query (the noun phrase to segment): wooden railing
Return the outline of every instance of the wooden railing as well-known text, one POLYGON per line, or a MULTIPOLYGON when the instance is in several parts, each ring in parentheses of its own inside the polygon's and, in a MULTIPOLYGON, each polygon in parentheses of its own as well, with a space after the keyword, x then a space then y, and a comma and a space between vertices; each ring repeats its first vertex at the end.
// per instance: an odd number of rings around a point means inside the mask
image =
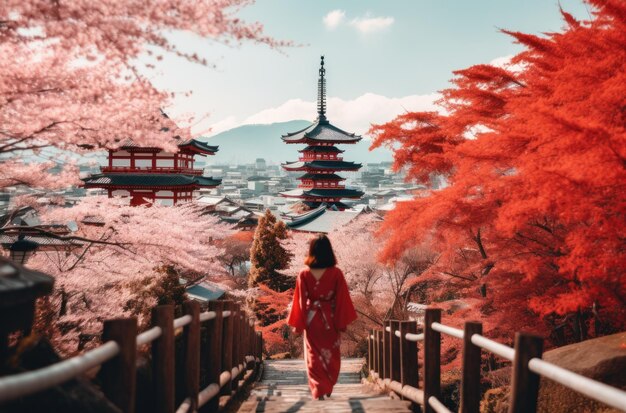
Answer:
POLYGON ((513 362, 509 413, 531 413, 536 412, 540 377, 545 377, 584 395, 612 407, 626 411, 626 392, 572 372, 541 359, 544 339, 530 334, 517 333, 515 337, 515 349, 482 336, 482 324, 477 322, 466 322, 463 330, 441 324, 441 309, 426 309, 423 333, 417 334, 417 323, 413 321, 402 321, 390 320, 385 322, 384 329, 372 330, 368 342, 368 367, 372 378, 402 397, 413 402, 413 411, 419 411, 419 405, 424 406, 424 412, 451 413, 441 401, 440 365, 441 349, 441 333, 463 341, 462 362, 462 374, 459 392, 461 398, 459 411, 465 413, 479 413, 481 397, 480 385, 481 371, 481 354, 483 350, 513 362), (423 342, 423 388, 419 388, 418 342, 423 342))
POLYGON ((198 302, 189 301, 184 304, 184 315, 174 320, 174 307, 170 305, 158 306, 152 310, 152 328, 138 335, 136 318, 108 320, 104 322, 102 337, 103 344, 83 354, 40 369, 0 378, 0 404, 54 387, 84 374, 101 365, 100 375, 104 395, 124 412, 134 412, 136 388, 136 361, 139 347, 150 344, 152 355, 153 413, 194 412, 206 404, 205 411, 218 411, 220 395, 231 396, 237 391, 240 381, 252 377, 261 362, 263 345, 261 333, 256 331, 239 306, 231 301, 213 301, 209 303, 209 311, 201 312, 198 302), (175 407, 175 331, 182 328, 184 342, 183 361, 185 398, 179 406, 175 407), (209 384, 203 389, 199 389, 201 360, 207 373, 205 380, 209 384), (207 328, 207 344, 201 349, 201 325, 207 328))

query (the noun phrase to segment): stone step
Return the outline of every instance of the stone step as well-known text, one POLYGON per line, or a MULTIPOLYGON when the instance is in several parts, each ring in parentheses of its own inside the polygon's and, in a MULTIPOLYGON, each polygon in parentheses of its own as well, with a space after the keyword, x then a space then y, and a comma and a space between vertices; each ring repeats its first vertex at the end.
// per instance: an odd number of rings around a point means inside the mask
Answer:
POLYGON ((296 412, 300 413, 313 412, 370 412, 403 413, 410 412, 410 403, 396 399, 391 399, 385 395, 374 391, 373 387, 361 384, 360 372, 363 365, 363 359, 343 359, 338 383, 333 390, 332 396, 323 400, 312 400, 303 360, 293 360, 265 361, 264 373, 262 380, 254 385, 248 400, 241 405, 239 412, 245 413, 258 412, 296 412))

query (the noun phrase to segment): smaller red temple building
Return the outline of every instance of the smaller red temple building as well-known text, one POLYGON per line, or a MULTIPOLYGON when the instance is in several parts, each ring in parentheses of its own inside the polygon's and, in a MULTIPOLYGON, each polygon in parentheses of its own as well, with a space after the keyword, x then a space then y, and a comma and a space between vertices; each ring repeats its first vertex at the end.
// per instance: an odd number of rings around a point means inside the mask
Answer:
POLYGON ((161 148, 139 147, 129 140, 117 150, 109 150, 108 165, 101 168, 101 174, 93 175, 83 180, 85 188, 102 188, 107 190, 109 197, 119 196, 124 197, 130 197, 130 205, 139 205, 150 202, 157 202, 163 205, 175 205, 179 203, 192 201, 193 191, 202 188, 214 188, 220 184, 222 180, 209 177, 204 177, 202 169, 194 169, 194 156, 198 155, 203 156, 214 155, 219 148, 193 139, 178 144, 179 151, 175 153, 164 152, 161 148))

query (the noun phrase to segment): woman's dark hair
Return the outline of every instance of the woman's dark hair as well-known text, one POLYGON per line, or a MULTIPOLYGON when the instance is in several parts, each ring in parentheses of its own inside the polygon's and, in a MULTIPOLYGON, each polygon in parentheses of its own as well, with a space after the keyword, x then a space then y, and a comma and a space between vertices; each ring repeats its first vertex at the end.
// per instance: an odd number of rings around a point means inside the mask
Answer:
POLYGON ((311 238, 309 245, 309 252, 307 257, 305 260, 305 264, 311 268, 326 268, 335 266, 337 262, 329 239, 324 233, 311 238))

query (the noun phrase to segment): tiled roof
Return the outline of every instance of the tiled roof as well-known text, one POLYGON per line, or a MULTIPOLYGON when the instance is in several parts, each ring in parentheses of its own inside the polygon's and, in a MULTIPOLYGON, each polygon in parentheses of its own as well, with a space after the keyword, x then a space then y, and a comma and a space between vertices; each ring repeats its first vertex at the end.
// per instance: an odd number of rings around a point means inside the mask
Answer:
POLYGON ((340 188, 342 189, 325 189, 316 188, 304 191, 304 195, 308 196, 317 197, 330 197, 353 198, 357 198, 361 197, 364 193, 358 190, 340 188))
POLYGON ((304 162, 300 161, 292 162, 288 162, 282 165, 284 169, 289 170, 303 170, 307 169, 330 170, 357 170, 361 168, 362 164, 353 162, 345 161, 327 161, 315 160, 317 161, 304 162))
POLYGON ((204 281, 194 285, 186 288, 187 294, 193 299, 200 301, 205 301, 216 300, 223 296, 226 291, 217 285, 209 282, 204 281))
POLYGON ((320 180, 334 180, 339 181, 347 179, 335 174, 323 174, 307 173, 295 179, 301 180, 305 179, 320 180))
POLYGON ((101 187, 105 188, 112 187, 135 187, 139 186, 162 187, 189 186, 208 187, 218 186, 221 182, 221 179, 216 179, 209 177, 179 174, 123 174, 99 174, 83 179, 86 187, 101 187))
POLYGON ((298 188, 293 190, 281 192, 280 195, 287 197, 324 197, 347 198, 360 198, 364 193, 361 191, 350 189, 345 189, 341 188, 337 189, 321 189, 317 188, 308 190, 298 188))
POLYGON ((292 222, 286 222, 286 225, 290 228, 298 231, 311 232, 328 233, 347 224, 358 216, 362 212, 349 210, 343 211, 335 211, 324 208, 323 212, 314 216, 310 219, 306 220, 295 220, 292 222))
POLYGON ((195 139, 191 139, 178 144, 178 147, 182 149, 185 148, 193 148, 202 153, 207 154, 215 154, 219 150, 217 146, 213 145, 209 145, 205 142, 202 142, 195 139))
POLYGON ((317 119, 314 123, 299 131, 281 136, 286 143, 301 143, 308 141, 335 143, 355 143, 363 139, 353 133, 346 132, 336 127, 326 120, 321 120, 317 119))

